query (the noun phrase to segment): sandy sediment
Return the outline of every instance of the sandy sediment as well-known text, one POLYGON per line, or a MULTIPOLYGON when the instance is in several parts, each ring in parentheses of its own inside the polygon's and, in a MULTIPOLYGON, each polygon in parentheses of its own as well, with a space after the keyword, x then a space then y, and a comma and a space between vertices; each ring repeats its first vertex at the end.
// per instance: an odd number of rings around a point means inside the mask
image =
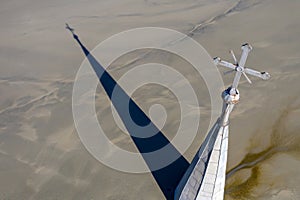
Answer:
MULTIPOLYGON (((299 2, 295 1, 266 0, 214 1, 160 1, 152 0, 138 1, 134 0, 116 1, 37 1, 30 0, 22 1, 1 1, 0 16, 1 33, 0 46, 0 164, 0 199, 146 199, 164 199, 163 195, 150 174, 129 174, 116 171, 105 166, 97 161, 85 150, 78 137, 74 126, 71 107, 72 87, 76 72, 84 57, 81 51, 68 32, 64 28, 64 23, 68 22, 75 27, 84 44, 91 49, 100 42, 113 34, 132 28, 146 26, 159 26, 174 29, 183 32, 202 44, 212 56, 219 56, 227 60, 231 59, 227 52, 231 47, 239 56, 241 43, 250 42, 255 50, 250 54, 247 66, 270 72, 273 78, 267 82, 252 78, 253 85, 249 85, 243 79, 240 87, 241 101, 232 114, 230 137, 226 199, 298 199, 300 175, 297 170, 300 166, 299 155, 300 138, 298 133, 300 112, 299 69, 300 62, 299 51, 299 2)), ((193 77, 193 72, 186 62, 166 53, 141 51, 124 56, 110 66, 109 71, 117 79, 128 70, 140 64, 150 62, 153 58, 179 69, 195 83, 200 79, 199 83, 196 87, 200 99, 202 119, 199 132, 190 149, 184 154, 187 159, 191 160, 205 136, 209 117, 209 100, 204 82, 198 77, 193 77)), ((148 85, 134 94, 134 98, 141 107, 147 111, 152 104, 159 102, 167 107, 169 112, 163 132, 171 139, 179 124, 179 112, 177 100, 169 91, 154 85, 148 85)), ((117 145, 127 150, 137 151, 130 138, 111 122, 110 104, 102 88, 99 86, 97 97, 97 113, 104 116, 105 127, 109 133, 108 137, 117 145)), ((227 86, 232 80, 232 75, 225 75, 224 80, 227 86)))

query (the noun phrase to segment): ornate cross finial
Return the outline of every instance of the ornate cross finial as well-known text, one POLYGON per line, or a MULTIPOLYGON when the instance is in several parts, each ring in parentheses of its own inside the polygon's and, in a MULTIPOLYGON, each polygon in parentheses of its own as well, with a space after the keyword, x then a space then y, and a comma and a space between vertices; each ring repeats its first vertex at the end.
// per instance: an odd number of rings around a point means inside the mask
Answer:
POLYGON ((214 62, 216 65, 220 65, 232 69, 228 72, 232 72, 236 71, 236 72, 231 88, 232 92, 235 92, 237 89, 241 75, 245 75, 244 76, 250 84, 252 83, 247 74, 258 77, 264 80, 266 80, 270 79, 270 74, 267 72, 261 72, 248 68, 246 68, 244 67, 249 53, 252 49, 252 47, 247 43, 245 44, 243 44, 241 48, 242 50, 241 59, 240 57, 239 63, 237 60, 233 52, 234 51, 230 51, 231 54, 235 63, 233 64, 226 61, 222 60, 218 57, 214 58, 214 62))

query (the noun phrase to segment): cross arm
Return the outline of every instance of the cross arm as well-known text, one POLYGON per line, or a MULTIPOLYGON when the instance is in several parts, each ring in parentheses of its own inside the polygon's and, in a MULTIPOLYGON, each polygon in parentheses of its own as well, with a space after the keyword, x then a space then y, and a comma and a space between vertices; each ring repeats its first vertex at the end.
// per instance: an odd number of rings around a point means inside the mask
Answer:
POLYGON ((247 42, 246 44, 243 44, 241 48, 242 50, 242 52, 241 57, 239 62, 239 66, 244 67, 249 53, 252 49, 251 44, 250 46, 247 42))
POLYGON ((214 58, 214 62, 216 65, 220 65, 231 69, 235 70, 237 66, 233 64, 223 60, 222 61, 219 57, 215 57, 217 58, 214 58))
POLYGON ((270 75, 268 72, 260 72, 249 68, 245 68, 244 71, 246 74, 250 74, 250 75, 258 77, 264 80, 266 80, 270 79, 271 76, 270 75))

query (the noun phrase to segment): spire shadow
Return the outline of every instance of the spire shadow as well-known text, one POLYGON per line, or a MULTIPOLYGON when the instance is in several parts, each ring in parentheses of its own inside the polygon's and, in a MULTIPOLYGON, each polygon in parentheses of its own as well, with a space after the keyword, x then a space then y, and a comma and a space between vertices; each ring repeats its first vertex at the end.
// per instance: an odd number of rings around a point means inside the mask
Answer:
POLYGON ((73 28, 66 24, 66 28, 71 32, 74 38, 80 46, 97 76, 100 82, 115 108, 129 133, 137 148, 141 154, 152 174, 154 178, 167 200, 174 199, 174 192, 179 182, 189 166, 189 162, 181 154, 170 142, 164 135, 151 121, 148 117, 134 101, 122 88, 105 69, 81 42, 79 38, 75 33, 73 28), (162 162, 164 162, 171 159, 176 160, 162 169, 158 169, 157 166, 162 162), (157 151, 164 147, 168 147, 161 153, 157 151), (140 126, 141 128, 137 128, 136 124, 140 126))

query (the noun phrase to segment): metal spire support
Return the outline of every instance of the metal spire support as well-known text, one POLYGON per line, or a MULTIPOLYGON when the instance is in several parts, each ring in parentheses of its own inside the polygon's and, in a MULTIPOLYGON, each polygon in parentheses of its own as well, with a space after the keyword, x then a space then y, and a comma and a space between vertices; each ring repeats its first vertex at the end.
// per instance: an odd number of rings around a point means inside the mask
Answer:
POLYGON ((214 58, 214 63, 231 69, 230 73, 236 71, 232 85, 222 92, 222 97, 224 101, 222 114, 207 135, 199 150, 195 156, 191 164, 175 190, 175 200, 224 200, 224 192, 227 160, 229 125, 229 117, 234 107, 239 101, 239 93, 238 89, 239 81, 242 75, 246 78, 249 83, 252 83, 247 74, 258 77, 264 80, 268 80, 270 78, 270 74, 266 72, 261 72, 244 67, 249 53, 253 49, 248 43, 241 46, 242 52, 239 62, 237 60, 232 50, 230 52, 234 60, 234 64, 222 60, 218 57, 214 58))

